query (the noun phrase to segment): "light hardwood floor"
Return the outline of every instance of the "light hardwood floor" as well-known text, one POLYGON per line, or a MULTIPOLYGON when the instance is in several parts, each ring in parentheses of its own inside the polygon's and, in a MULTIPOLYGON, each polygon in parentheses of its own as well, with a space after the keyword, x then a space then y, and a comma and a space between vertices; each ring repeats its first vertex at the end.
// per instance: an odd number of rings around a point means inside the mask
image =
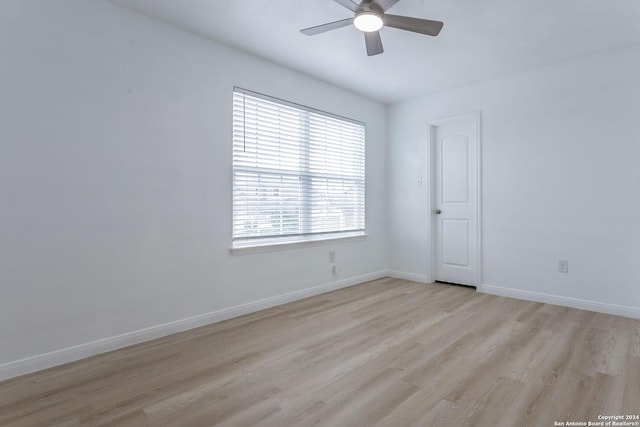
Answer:
POLYGON ((398 427, 421 426, 553 426, 555 421, 597 421, 597 415, 640 414, 640 321, 549 305, 479 294, 469 288, 446 285, 423 285, 395 279, 382 279, 182 333, 5 382, 0 384, 0 426, 120 426, 383 426, 398 427))

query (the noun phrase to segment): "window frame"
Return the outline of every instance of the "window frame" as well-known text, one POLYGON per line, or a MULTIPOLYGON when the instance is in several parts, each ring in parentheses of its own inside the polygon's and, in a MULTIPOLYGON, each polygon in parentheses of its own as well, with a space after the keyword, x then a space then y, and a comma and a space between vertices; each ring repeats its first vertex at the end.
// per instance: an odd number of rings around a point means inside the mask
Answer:
MULTIPOLYGON (((295 109, 308 114, 313 114, 362 127, 362 159, 362 178, 355 181, 362 185, 362 228, 351 230, 303 233, 288 235, 256 237, 242 237, 236 238, 235 234, 236 208, 236 201, 235 192, 237 170, 235 164, 235 136, 232 136, 232 166, 231 170, 232 176, 232 196, 231 229, 232 233, 231 250, 232 254, 240 254, 288 249, 301 246, 313 246, 329 242, 355 240, 367 238, 366 227, 366 135, 367 131, 365 123, 360 121, 271 96, 239 87, 233 86, 233 101, 231 105, 235 105, 236 93, 295 109)), ((305 145, 304 150, 308 151, 311 145, 308 132, 300 145, 305 145)), ((313 193, 309 190, 301 193, 303 199, 310 199, 313 193)), ((232 117, 232 134, 235 134, 236 119, 232 117)), ((296 172, 302 178, 304 174, 304 168, 299 167, 296 172)), ((324 176, 330 179, 331 173, 325 173, 324 176)), ((305 215, 311 214, 309 208, 305 215)), ((306 225, 311 227, 311 221, 306 225)), ((243 131, 247 128, 245 124, 243 131)))

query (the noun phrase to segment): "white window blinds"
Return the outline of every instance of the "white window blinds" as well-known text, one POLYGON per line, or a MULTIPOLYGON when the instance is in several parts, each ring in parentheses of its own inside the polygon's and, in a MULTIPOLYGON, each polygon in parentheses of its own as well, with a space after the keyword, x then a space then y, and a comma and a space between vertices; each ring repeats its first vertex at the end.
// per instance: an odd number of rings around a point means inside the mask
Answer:
POLYGON ((363 124, 235 87, 233 103, 233 238, 235 247, 267 244, 271 242, 310 240, 346 234, 363 234, 365 226, 365 129, 363 124))

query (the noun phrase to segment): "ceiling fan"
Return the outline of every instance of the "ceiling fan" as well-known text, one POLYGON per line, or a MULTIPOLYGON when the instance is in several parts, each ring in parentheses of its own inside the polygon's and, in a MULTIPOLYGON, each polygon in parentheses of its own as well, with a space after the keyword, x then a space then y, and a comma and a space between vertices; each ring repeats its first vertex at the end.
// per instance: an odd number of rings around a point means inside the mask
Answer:
POLYGON ((355 13, 354 17, 312 27, 301 30, 303 34, 310 36, 347 26, 352 24, 358 29, 364 33, 367 52, 368 57, 383 53, 383 48, 379 29, 385 26, 432 36, 437 36, 443 27, 443 22, 388 14, 385 12, 400 0, 362 0, 359 5, 351 0, 333 0, 355 13))

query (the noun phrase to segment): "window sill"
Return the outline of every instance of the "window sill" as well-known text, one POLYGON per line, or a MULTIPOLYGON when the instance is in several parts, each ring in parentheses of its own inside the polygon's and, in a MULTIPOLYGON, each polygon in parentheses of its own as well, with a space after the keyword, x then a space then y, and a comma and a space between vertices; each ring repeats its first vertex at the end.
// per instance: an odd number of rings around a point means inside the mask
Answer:
POLYGON ((301 240, 289 242, 276 242, 247 246, 230 247, 231 254, 235 256, 269 252, 291 250, 295 249, 325 245, 332 243, 341 243, 353 241, 359 241, 366 240, 368 236, 367 234, 357 234, 353 235, 348 235, 301 240))

